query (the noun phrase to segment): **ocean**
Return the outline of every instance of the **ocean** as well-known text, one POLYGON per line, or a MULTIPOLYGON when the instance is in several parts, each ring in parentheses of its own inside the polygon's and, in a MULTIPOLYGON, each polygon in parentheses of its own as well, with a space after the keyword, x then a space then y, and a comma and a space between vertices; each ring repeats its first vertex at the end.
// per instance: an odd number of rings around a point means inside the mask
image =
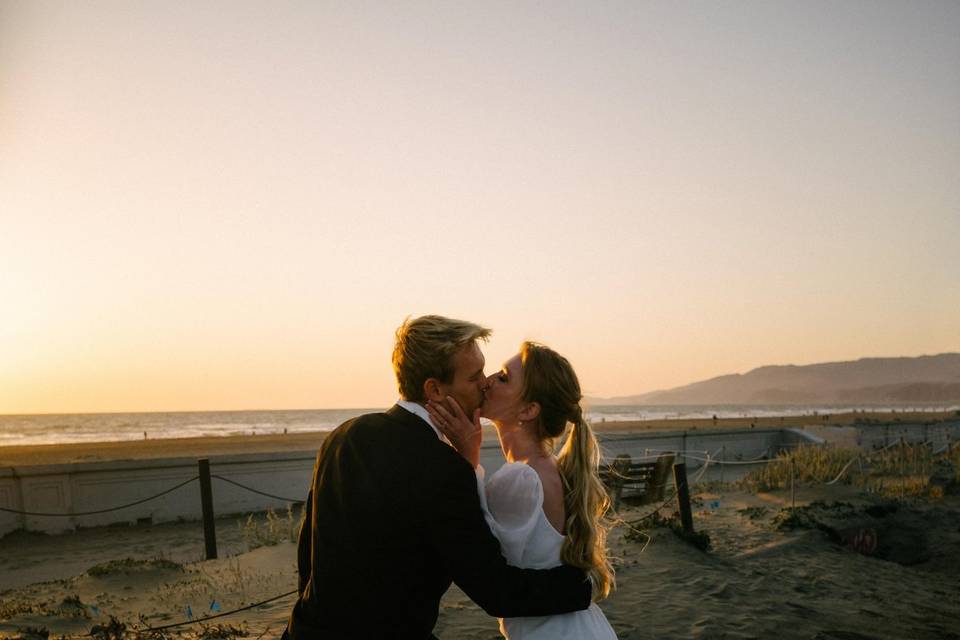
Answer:
MULTIPOLYGON (((344 421, 355 416, 385 409, 379 408, 295 410, 180 412, 21 415, 0 415, 0 446, 137 440, 210 436, 295 433, 331 430, 344 421)), ((750 417, 805 415, 846 412, 855 410, 886 411, 922 410, 941 411, 957 407, 859 406, 824 406, 772 405, 764 406, 647 405, 643 406, 598 406, 587 409, 587 419, 593 422, 672 419, 750 417)))

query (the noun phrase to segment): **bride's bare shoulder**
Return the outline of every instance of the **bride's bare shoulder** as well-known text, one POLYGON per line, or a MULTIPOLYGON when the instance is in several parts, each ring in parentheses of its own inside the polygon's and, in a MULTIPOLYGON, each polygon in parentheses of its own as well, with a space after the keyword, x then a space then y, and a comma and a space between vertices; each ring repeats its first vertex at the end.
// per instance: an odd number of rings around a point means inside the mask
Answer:
POLYGON ((559 532, 563 534, 565 520, 563 486, 556 460, 551 457, 532 460, 528 463, 536 472, 543 488, 543 511, 551 525, 559 532))

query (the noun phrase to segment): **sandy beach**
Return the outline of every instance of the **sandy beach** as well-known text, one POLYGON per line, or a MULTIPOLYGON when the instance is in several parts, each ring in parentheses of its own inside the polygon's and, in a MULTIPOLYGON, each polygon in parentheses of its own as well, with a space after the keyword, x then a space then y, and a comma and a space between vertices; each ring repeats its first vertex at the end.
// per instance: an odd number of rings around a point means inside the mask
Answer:
MULTIPOLYGON (((960 635, 960 603, 956 598, 960 565, 960 499, 954 497, 902 506, 873 521, 889 521, 879 545, 889 559, 857 553, 818 528, 778 528, 775 523, 790 503, 789 492, 751 493, 730 489, 695 492, 695 528, 710 535, 711 549, 704 552, 679 539, 670 528, 640 525, 634 540, 626 539, 632 528, 624 523, 615 528, 610 538, 612 554, 616 557, 618 590, 601 605, 620 638, 843 638, 951 638, 960 635)), ((224 558, 202 562, 202 537, 197 523, 82 531, 60 537, 18 533, 0 541, 0 573, 16 585, 0 595, 0 632, 6 637, 32 637, 18 630, 45 627, 55 634, 83 634, 115 617, 132 630, 198 618, 270 598, 295 588, 295 545, 287 539, 247 551, 241 521, 220 521, 217 528, 227 536, 224 558)), ((232 637, 230 629, 255 637, 278 637, 293 598, 285 597, 257 608, 217 620, 167 630, 166 637, 232 637)), ((826 489, 802 489, 797 497, 798 508, 819 501, 844 505, 821 508, 822 516, 838 530, 862 525, 868 513, 890 508, 889 501, 867 497, 845 486, 826 489)), ((440 638, 491 639, 499 637, 496 623, 454 586, 444 597, 436 632, 440 638)), ((626 522, 639 519, 652 509, 635 507, 620 513, 626 522)))
MULTIPOLYGON (((19 446, 0 446, 0 466, 17 466, 117 460, 126 460, 300 451, 318 449, 327 432, 245 435, 167 439, 152 439, 110 442, 77 443, 19 446)), ((682 419, 614 422, 599 422, 592 425, 598 433, 637 433, 707 429, 780 428, 811 426, 840 426, 874 422, 936 422, 955 416, 955 412, 903 412, 854 413, 775 417, 748 417, 717 419, 682 419)), ((494 442, 497 436, 491 426, 484 426, 484 442, 494 442)))
MULTIPOLYGON (((695 529, 710 536, 710 548, 704 551, 681 539, 669 526, 649 517, 657 506, 624 507, 610 536, 611 553, 616 560, 618 589, 601 605, 620 638, 808 638, 829 639, 960 638, 960 602, 956 598, 960 565, 960 496, 908 496, 898 500, 854 486, 807 483, 792 498, 789 489, 752 490, 742 485, 694 485, 692 495, 695 529), (863 544, 863 531, 871 532, 876 544, 863 544)), ((88 635, 93 628, 102 637, 274 638, 280 635, 293 599, 289 595, 236 614, 203 622, 203 618, 280 596, 296 588, 295 535, 299 512, 218 519, 219 559, 205 560, 200 522, 92 528, 55 536, 19 531, 0 538, 0 637, 29 638, 88 635), (145 634, 147 629, 186 621, 194 623, 145 634)), ((245 452, 317 445, 318 433, 308 436, 265 436, 146 442, 23 448, 30 451, 0 450, 0 461, 88 461, 92 455, 141 457, 245 452)), ((435 633, 439 638, 491 639, 499 637, 498 625, 454 586, 444 597, 435 633)), ((637 430, 636 424, 597 424, 604 431, 637 430)), ((676 507, 669 501, 658 513, 668 519, 676 507)), ((701 428, 707 425, 673 423, 674 428, 701 428)), ((720 421, 732 428, 743 428, 737 421, 720 421)))

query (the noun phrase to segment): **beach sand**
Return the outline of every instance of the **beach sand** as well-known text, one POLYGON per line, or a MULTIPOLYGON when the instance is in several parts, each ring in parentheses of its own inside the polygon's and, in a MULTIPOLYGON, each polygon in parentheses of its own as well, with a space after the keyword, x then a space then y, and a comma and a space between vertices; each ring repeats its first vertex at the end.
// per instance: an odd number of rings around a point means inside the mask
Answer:
MULTIPOLYGON (((756 638, 883 639, 960 637, 960 602, 957 597, 960 566, 960 498, 954 496, 891 507, 891 502, 842 486, 799 489, 797 507, 812 504, 819 523, 808 528, 777 529, 775 523, 791 501, 789 491, 752 494, 732 488, 694 492, 694 527, 710 536, 712 548, 704 552, 681 540, 670 528, 640 524, 635 541, 625 538, 631 527, 622 523, 611 532, 610 549, 616 560, 618 588, 601 606, 620 638, 756 638), (867 525, 879 532, 879 546, 874 556, 864 556, 830 535, 867 525)), ((57 536, 17 533, 0 540, 0 574, 18 584, 0 595, 0 634, 18 638, 17 629, 44 626, 54 634, 87 634, 94 625, 109 623, 109 615, 140 629, 199 617, 260 601, 296 588, 295 545, 289 539, 247 551, 240 521, 219 520, 222 559, 202 561, 202 534, 198 523, 95 529, 57 536)), ((231 626, 255 637, 279 637, 293 599, 286 597, 255 609, 208 622, 207 636, 197 624, 165 632, 171 637, 217 637, 231 626)), ((445 595, 435 633, 439 638, 477 640, 499 638, 497 624, 454 586, 445 595)), ((624 522, 635 521, 654 508, 633 507, 621 512, 624 522)))
MULTIPOLYGON (((789 491, 750 493, 730 484, 693 486, 694 526, 711 537, 712 548, 704 552, 648 519, 631 526, 656 507, 625 507, 608 540, 617 571, 618 589, 601 605, 620 638, 795 638, 840 639, 960 638, 960 496, 892 501, 842 485, 798 488, 795 515, 782 526, 791 498, 789 491), (876 531, 877 548, 863 548, 863 530, 876 531)), ((299 513, 217 520, 220 560, 205 560, 200 522, 91 528, 60 535, 14 532, 0 539, 0 637, 30 638, 27 628, 46 628, 53 637, 88 634, 95 625, 108 625, 112 615, 130 631, 199 618, 265 600, 296 588, 295 536, 299 513)), ((2 464, 112 459, 302 450, 317 447, 324 434, 305 434, 37 447, 0 449, 2 464)), ((140 637, 231 638, 240 630, 252 638, 279 638, 294 598, 288 596, 244 612, 140 637)), ((499 638, 498 625, 454 586, 444 597, 435 633, 439 638, 475 640, 499 638)), ((636 424, 597 424, 601 431, 635 431, 636 424)), ((670 423, 673 428, 715 427, 709 425, 670 423)), ((720 427, 743 428, 738 421, 721 421, 720 427)), ((672 502, 660 512, 667 517, 675 509, 672 502)))

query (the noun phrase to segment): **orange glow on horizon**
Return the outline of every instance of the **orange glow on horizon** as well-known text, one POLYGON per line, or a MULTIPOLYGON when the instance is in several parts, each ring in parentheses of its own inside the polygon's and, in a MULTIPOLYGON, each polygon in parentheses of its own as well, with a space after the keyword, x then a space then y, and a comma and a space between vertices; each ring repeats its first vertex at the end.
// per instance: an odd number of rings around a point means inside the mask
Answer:
POLYGON ((532 7, 416 5, 367 11, 351 6, 232 7, 212 1, 189 10, 154 2, 123 10, 98 2, 82 4, 8 3, 0 7, 0 93, 0 413, 378 407, 397 398, 389 358, 394 329, 408 315, 435 313, 471 319, 495 329, 485 352, 490 372, 530 337, 569 356, 590 396, 632 395, 767 365, 960 351, 960 235, 957 120, 960 6, 873 6, 824 12, 807 6, 717 8, 664 4, 557 9, 548 21, 532 7))

